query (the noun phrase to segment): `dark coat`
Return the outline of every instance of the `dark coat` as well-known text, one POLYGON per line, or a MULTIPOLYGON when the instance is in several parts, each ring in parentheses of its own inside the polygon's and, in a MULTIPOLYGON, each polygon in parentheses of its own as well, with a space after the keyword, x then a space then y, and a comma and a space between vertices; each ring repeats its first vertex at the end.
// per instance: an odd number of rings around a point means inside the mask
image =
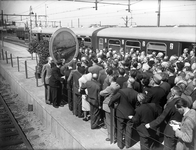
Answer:
POLYGON ((151 128, 159 126, 159 125, 165 121, 166 121, 167 124, 165 129, 164 131, 164 135, 168 136, 169 137, 175 137, 175 134, 172 128, 169 124, 169 123, 171 120, 175 120, 179 122, 181 122, 182 118, 182 116, 175 107, 175 102, 180 98, 174 98, 173 100, 166 105, 166 107, 160 116, 150 123, 150 126, 151 128))
POLYGON ((166 98, 165 95, 166 94, 164 90, 164 89, 159 86, 155 86, 157 87, 151 87, 148 91, 146 99, 146 103, 154 103, 161 106, 163 109, 165 102, 166 104, 167 99, 164 98, 166 98))
POLYGON ((147 130, 144 125, 148 123, 149 123, 154 120, 160 115, 159 112, 159 108, 157 108, 157 105, 153 103, 146 103, 148 104, 143 104, 136 108, 135 111, 136 112, 132 119, 133 123, 137 126, 138 134, 143 137, 149 137, 151 133, 152 133, 152 134, 156 132, 156 127, 154 128, 154 132, 153 130, 151 131, 147 130))
POLYGON ((51 72, 51 76, 49 80, 49 86, 56 88, 60 88, 61 86, 61 81, 62 81, 64 80, 60 77, 62 76, 60 72, 60 69, 55 66, 56 67, 53 67, 51 72))
POLYGON ((174 81, 176 76, 169 76, 168 81, 169 85, 170 83, 171 89, 174 85, 175 87, 175 85, 174 81))
POLYGON ((88 72, 93 74, 96 73, 99 77, 99 71, 103 69, 102 67, 96 64, 88 68, 88 72))
POLYGON ((102 69, 101 71, 100 69, 98 80, 101 85, 101 89, 103 90, 103 85, 104 81, 107 76, 106 71, 105 73, 106 69, 102 69))
POLYGON ((194 90, 190 95, 192 98, 193 103, 195 100, 196 102, 196 89, 194 89, 194 90))
POLYGON ((67 81, 69 84, 72 78, 73 80, 73 87, 72 85, 75 94, 81 95, 80 94, 78 91, 79 87, 79 80, 78 82, 79 79, 82 75, 77 69, 75 70, 71 70, 70 74, 67 81))
MULTIPOLYGON (((142 92, 142 88, 140 83, 137 81, 135 81, 132 85, 134 90, 140 93, 142 92)), ((123 88, 127 88, 127 82, 125 82, 124 81, 122 89, 123 88)))
POLYGON ((114 103, 118 102, 118 106, 116 108, 116 116, 124 119, 128 119, 128 116, 136 114, 135 113, 135 108, 137 101, 137 94, 138 94, 134 89, 130 88, 126 88, 124 89, 120 89, 111 99, 111 100, 108 105, 110 107, 114 107, 114 103), (122 94, 123 93, 125 94, 122 94))
POLYGON ((87 89, 88 91, 88 99, 89 103, 95 106, 100 106, 100 94, 99 96, 100 90, 100 83, 94 80, 90 80, 92 81, 87 81, 86 83, 81 86, 81 88, 82 90, 87 89))
POLYGON ((124 76, 122 77, 118 77, 116 81, 120 86, 120 88, 123 88, 123 83, 127 81, 128 79, 128 78, 124 76))

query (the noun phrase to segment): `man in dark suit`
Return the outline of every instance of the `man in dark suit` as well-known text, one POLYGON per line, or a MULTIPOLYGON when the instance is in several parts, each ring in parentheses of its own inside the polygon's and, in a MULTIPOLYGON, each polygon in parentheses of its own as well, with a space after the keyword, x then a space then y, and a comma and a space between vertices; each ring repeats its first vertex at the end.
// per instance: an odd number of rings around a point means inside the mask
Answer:
MULTIPOLYGON (((163 110, 165 104, 167 100, 165 95, 166 93, 163 88, 160 87, 160 85, 162 78, 160 75, 161 74, 156 74, 151 78, 151 82, 150 83, 152 86, 148 91, 146 99, 147 104, 148 103, 154 103, 162 107, 163 110)), ((160 111, 162 111, 161 109, 160 111)))
POLYGON ((174 75, 175 71, 175 68, 171 66, 170 66, 167 71, 168 71, 168 76, 169 74, 168 81, 169 85, 170 83, 171 88, 175 85, 174 81, 176 76, 174 75))
POLYGON ((68 106, 70 111, 73 111, 73 99, 72 88, 73 80, 71 79, 68 84, 68 78, 70 74, 71 70, 72 70, 74 69, 70 66, 67 66, 63 71, 63 73, 65 77, 64 86, 65 87, 64 90, 65 95, 66 93, 65 97, 67 98, 68 106))
POLYGON ((141 105, 135 109, 135 113, 136 112, 134 116, 129 116, 129 117, 132 121, 136 127, 136 129, 138 133, 140 136, 140 146, 142 150, 147 150, 153 147, 154 148, 156 142, 154 141, 158 140, 156 134, 156 127, 153 129, 146 129, 144 125, 154 120, 160 115, 159 113, 159 109, 155 104, 155 103, 144 103, 146 95, 142 93, 139 93, 137 96, 137 98, 139 102, 141 105), (154 140, 155 139, 157 140, 154 140))
POLYGON ((62 74, 60 72, 60 68, 62 64, 62 62, 57 62, 55 67, 52 68, 51 75, 49 82, 50 90, 50 103, 53 103, 53 105, 56 109, 57 108, 59 107, 61 102, 62 86, 63 79, 61 78, 62 74))
POLYGON ((43 65, 41 77, 42 79, 43 84, 44 82, 45 92, 45 100, 46 104, 50 104, 49 98, 50 92, 49 80, 51 76, 52 68, 52 59, 53 61, 52 57, 48 57, 48 63, 44 65, 43 65))
POLYGON ((125 83, 128 79, 127 75, 126 77, 125 74, 125 69, 123 68, 119 68, 119 77, 118 77, 116 82, 120 85, 120 88, 123 88, 123 83, 125 83))
POLYGON ((81 66, 81 64, 79 61, 76 65, 76 69, 71 71, 67 81, 69 84, 72 79, 73 83, 72 85, 73 99, 73 114, 79 117, 80 118, 82 118, 82 106, 81 95, 78 91, 79 87, 79 81, 78 83, 79 78, 83 75, 81 74, 84 74, 85 68, 81 66), (80 71, 83 70, 83 72, 80 71))
POLYGON ((166 104, 166 107, 160 116, 153 121, 145 125, 147 129, 149 128, 153 128, 158 126, 163 123, 166 122, 167 124, 164 131, 164 150, 175 150, 175 149, 177 142, 177 137, 176 139, 175 134, 172 128, 169 124, 171 120, 175 120, 179 122, 181 122, 182 118, 182 116, 177 110, 175 106, 176 100, 177 102, 180 98, 181 100, 181 95, 182 93, 179 87, 175 86, 171 89, 171 95, 170 102, 166 104))
POLYGON ((114 107, 114 105, 117 101, 118 105, 116 108, 117 126, 117 144, 120 149, 124 149, 123 148, 125 145, 128 149, 131 145, 131 139, 132 127, 133 123, 129 120, 128 116, 133 115, 134 115, 135 111, 135 107, 137 100, 137 95, 138 93, 133 89, 132 84, 133 84, 135 80, 133 78, 129 78, 127 82, 127 88, 123 89, 120 89, 117 94, 114 95, 108 105, 110 107, 114 107), (125 131, 125 144, 124 146, 123 138, 123 134, 125 131))
POLYGON ((95 57, 92 58, 92 63, 93 63, 91 67, 88 68, 88 72, 92 73, 93 74, 97 74, 99 77, 99 71, 103 69, 101 66, 97 65, 98 61, 99 60, 95 57))
POLYGON ((96 80, 98 79, 98 75, 97 74, 93 74, 92 76, 92 80, 91 81, 87 81, 86 83, 81 86, 81 88, 82 90, 87 89, 88 91, 88 100, 90 104, 90 108, 91 124, 91 129, 96 129, 100 127, 99 121, 101 116, 100 115, 101 104, 100 103, 100 94, 99 96, 100 90, 100 83, 96 80))

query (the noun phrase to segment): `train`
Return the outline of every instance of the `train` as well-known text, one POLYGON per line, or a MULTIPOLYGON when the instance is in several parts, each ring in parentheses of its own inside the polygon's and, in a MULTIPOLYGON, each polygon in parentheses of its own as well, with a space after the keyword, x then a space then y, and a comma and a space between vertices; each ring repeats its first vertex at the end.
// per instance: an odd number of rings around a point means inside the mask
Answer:
MULTIPOLYGON (((134 27, 130 28, 120 27, 107 27, 105 28, 100 27, 96 28, 69 28, 76 36, 79 44, 82 42, 85 47, 89 47, 94 50, 99 49, 110 48, 115 51, 120 51, 118 50, 123 49, 125 53, 132 49, 141 51, 145 51, 146 53, 153 52, 163 52, 166 56, 176 55, 178 56, 182 54, 185 47, 191 50, 196 48, 196 27, 134 27)), ((36 38, 39 40, 43 39, 50 40, 51 37, 53 37, 55 32, 59 30, 64 31, 60 28, 37 28, 32 30, 32 38, 36 38)))

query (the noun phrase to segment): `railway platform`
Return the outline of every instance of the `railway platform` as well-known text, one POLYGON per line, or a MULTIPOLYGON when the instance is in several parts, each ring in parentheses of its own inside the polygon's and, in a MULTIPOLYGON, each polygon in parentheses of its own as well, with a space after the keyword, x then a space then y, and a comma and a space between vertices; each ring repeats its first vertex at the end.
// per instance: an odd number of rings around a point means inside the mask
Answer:
MULTIPOLYGON (((92 130, 90 128, 90 122, 85 122, 80 118, 78 118, 72 114, 67 105, 63 107, 55 108, 50 105, 45 104, 44 95, 44 87, 39 78, 38 83, 37 87, 35 76, 35 72, 36 60, 31 57, 26 48, 18 46, 5 42, 3 48, 0 44, 0 51, 1 55, 0 62, 0 73, 7 81, 10 85, 13 92, 17 93, 26 105, 32 106, 34 112, 37 116, 42 122, 45 127, 45 129, 51 131, 55 136, 59 140, 63 143, 65 149, 118 149, 117 144, 110 144, 110 142, 106 141, 107 133, 106 129, 100 128, 102 129, 92 130), (2 48, 5 53, 6 50, 8 54, 12 54, 13 60, 13 66, 12 68, 11 63, 9 58, 7 63, 5 59, 6 58, 2 59, 2 48), (28 64, 28 78, 25 74, 25 66, 24 64, 25 60, 28 64), (17 60, 16 57, 20 57, 19 65, 20 67, 18 72, 17 60)), ((129 148, 131 150, 136 150, 140 149, 140 145, 138 141, 136 144, 129 148)))

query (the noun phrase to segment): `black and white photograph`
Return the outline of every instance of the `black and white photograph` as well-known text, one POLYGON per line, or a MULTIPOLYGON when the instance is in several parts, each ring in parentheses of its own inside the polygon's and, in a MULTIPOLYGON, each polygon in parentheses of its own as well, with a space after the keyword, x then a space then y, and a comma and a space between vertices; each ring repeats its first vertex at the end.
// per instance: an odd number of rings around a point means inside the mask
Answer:
POLYGON ((0 150, 71 150, 116 150, 120 149, 131 150, 196 150, 196 0, 191 0, 0 0, 0 150))

